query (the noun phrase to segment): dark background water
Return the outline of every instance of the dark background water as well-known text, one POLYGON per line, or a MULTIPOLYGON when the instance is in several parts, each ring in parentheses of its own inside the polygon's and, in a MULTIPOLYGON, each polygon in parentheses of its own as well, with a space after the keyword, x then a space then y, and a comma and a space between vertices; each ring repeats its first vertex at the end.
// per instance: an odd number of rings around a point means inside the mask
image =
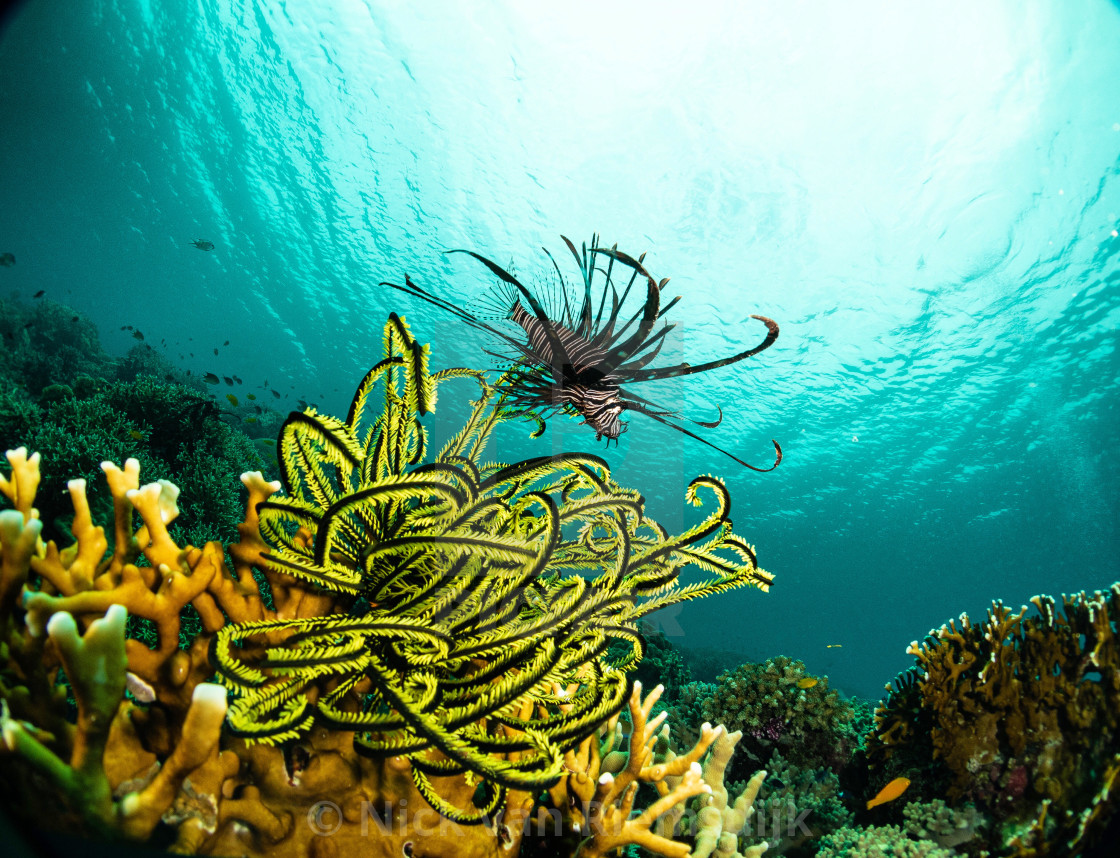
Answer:
MULTIPOLYGON (((993 598, 1018 606, 1035 594, 1107 588, 1118 576, 1120 329, 1120 12, 1113 3, 842 3, 823 8, 725 2, 681 13, 679 4, 480 4, 339 3, 29 2, 12 13, 0 37, 0 249, 18 260, 0 271, 0 294, 48 294, 93 318, 109 351, 125 352, 133 325, 180 367, 243 377, 248 392, 269 380, 292 409, 301 397, 337 414, 380 349, 380 330, 390 310, 405 313, 419 339, 433 342, 433 365, 487 365, 484 338, 428 306, 376 285, 405 274, 467 304, 488 287, 478 268, 441 250, 470 247, 531 278, 551 272, 543 244, 567 267, 559 234, 620 244, 683 296, 665 361, 721 358, 758 340, 757 312, 781 322, 780 341, 759 358, 702 376, 649 385, 635 392, 708 420, 719 402, 726 420, 706 436, 751 462, 766 463, 774 437, 787 456, 774 474, 751 474, 714 451, 636 415, 619 448, 605 453, 621 482, 642 489, 654 517, 676 528, 692 520, 682 489, 696 473, 721 473, 734 493, 734 521, 778 581, 771 593, 736 592, 689 605, 661 622, 682 646, 728 648, 749 659, 792 654, 848 690, 873 696, 908 661, 906 643, 961 612, 982 613, 993 598), (216 243, 211 253, 190 246, 199 237, 216 243)), ((513 428, 503 437, 502 457, 596 446, 588 428, 555 420, 540 442, 513 428)), ((444 388, 436 422, 451 427, 464 415, 469 389, 444 388)))

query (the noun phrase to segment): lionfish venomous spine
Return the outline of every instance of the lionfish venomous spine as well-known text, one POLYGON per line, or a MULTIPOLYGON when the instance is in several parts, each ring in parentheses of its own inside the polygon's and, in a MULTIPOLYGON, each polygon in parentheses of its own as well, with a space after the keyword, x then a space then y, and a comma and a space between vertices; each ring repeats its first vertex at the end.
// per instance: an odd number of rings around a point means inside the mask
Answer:
POLYGON ((425 300, 507 343, 513 353, 488 353, 508 363, 506 394, 512 406, 544 417, 560 411, 579 416, 596 432, 597 439, 616 440, 629 427, 621 418, 623 411, 636 411, 689 436, 756 471, 772 471, 782 460, 782 451, 777 441, 772 441, 776 454, 773 464, 765 468, 753 466, 672 420, 683 420, 709 429, 720 425, 723 410, 714 421, 691 420, 624 389, 622 385, 696 374, 736 363, 769 348, 779 336, 778 324, 766 316, 751 314, 765 325, 768 333, 759 345, 729 357, 696 365, 681 363, 673 366, 649 368, 675 325, 666 323, 654 332, 657 322, 681 299, 678 295, 661 308, 661 293, 669 278, 656 281, 643 266, 644 253, 636 259, 623 252, 598 245, 597 235, 579 251, 567 237, 561 236, 580 269, 584 293, 578 308, 570 301, 562 274, 550 252, 545 248, 559 281, 559 296, 550 316, 538 298, 509 271, 471 250, 454 250, 449 253, 465 253, 484 264, 503 284, 496 297, 496 315, 510 320, 524 331, 525 340, 506 333, 475 314, 420 287, 406 275, 404 284, 382 283, 425 300), (619 326, 619 314, 639 277, 644 280, 645 298, 641 307, 619 326), (617 262, 632 273, 620 296, 612 277, 617 262), (597 272, 605 275, 596 310, 591 290, 597 272))

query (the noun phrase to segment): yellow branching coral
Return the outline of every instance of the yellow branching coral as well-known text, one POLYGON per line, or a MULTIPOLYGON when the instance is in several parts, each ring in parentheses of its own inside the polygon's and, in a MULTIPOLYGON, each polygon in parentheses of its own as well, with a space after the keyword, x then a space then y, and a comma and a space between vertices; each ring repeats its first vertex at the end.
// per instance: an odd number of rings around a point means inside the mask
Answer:
POLYGON ((758 858, 767 848, 765 842, 739 852, 740 836, 754 815, 753 805, 767 772, 757 771, 732 803, 723 779, 740 734, 706 723, 699 726, 699 739, 691 749, 679 756, 670 749, 666 713, 650 718, 664 688, 658 685, 642 699, 640 682, 635 682, 628 703, 630 730, 625 751, 617 747, 620 737, 617 715, 565 755, 565 775, 547 792, 552 806, 538 808, 537 833, 547 833, 558 812, 566 828, 581 838, 573 851, 577 858, 603 858, 635 844, 647 852, 673 858, 758 858), (641 783, 652 785, 659 797, 646 807, 637 810, 635 800, 641 783))
POLYGON ((408 758, 417 789, 442 813, 461 822, 479 821, 501 803, 507 789, 532 790, 557 782, 565 755, 622 706, 628 689, 624 671, 642 655, 635 627, 642 616, 667 605, 748 584, 766 589, 772 579, 757 567, 753 549, 730 529, 728 492, 715 477, 700 477, 689 486, 687 499, 699 506, 703 489, 715 495, 715 507, 700 524, 674 537, 644 516, 641 495, 613 483, 606 462, 590 454, 565 453, 508 464, 483 462, 482 452, 496 424, 520 415, 506 404, 502 378, 495 386, 469 370, 427 371, 427 348, 416 343, 404 321, 393 314, 385 327, 385 355, 359 386, 345 421, 308 410, 287 420, 278 442, 284 495, 258 504, 261 532, 270 547, 261 558, 265 569, 339 594, 344 611, 324 616, 285 617, 228 625, 215 635, 211 655, 231 690, 230 724, 249 740, 276 743, 303 735, 317 722, 356 732, 356 746, 370 756, 408 758), (422 416, 434 407, 439 383, 454 377, 474 377, 482 391, 465 425, 430 462, 422 416), (444 801, 431 786, 431 778, 465 774, 485 781, 487 798, 466 809, 444 801), (621 664, 605 656, 610 638, 629 640, 632 654, 621 664), (688 564, 708 574, 702 582, 678 587, 677 575, 688 564), (367 427, 365 418, 376 395, 384 405, 367 427))

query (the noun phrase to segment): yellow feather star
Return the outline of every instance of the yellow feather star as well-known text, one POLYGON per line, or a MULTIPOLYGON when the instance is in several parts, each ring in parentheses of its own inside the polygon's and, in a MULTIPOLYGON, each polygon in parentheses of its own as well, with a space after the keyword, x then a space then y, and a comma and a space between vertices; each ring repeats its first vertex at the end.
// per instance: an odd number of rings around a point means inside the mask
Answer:
POLYGON ((261 503, 258 510, 270 568, 349 597, 350 613, 226 626, 216 635, 211 653, 232 696, 229 724, 251 741, 282 742, 303 734, 316 722, 355 732, 356 748, 374 756, 408 756, 417 787, 438 811, 461 821, 477 821, 512 788, 536 790, 554 783, 562 773, 562 756, 623 706, 628 684, 624 673, 641 659, 640 618, 667 605, 749 584, 767 590, 772 578, 757 567, 753 548, 730 532, 728 491, 716 477, 700 477, 688 487, 687 501, 699 505, 701 488, 714 494, 717 506, 700 524, 674 537, 644 516, 640 494, 615 485, 605 462, 594 455, 568 452, 510 464, 481 462, 486 441, 499 422, 526 416, 506 407, 502 379, 490 386, 482 374, 460 369, 429 373, 427 347, 417 344, 404 320, 393 314, 384 328, 385 357, 362 380, 345 421, 308 411, 290 416, 277 444, 285 496, 261 503), (434 459, 425 463, 428 438, 420 417, 435 408, 438 384, 453 378, 474 378, 482 392, 466 422, 434 459), (483 808, 454 808, 434 794, 428 777, 464 773, 490 786, 483 808), (677 575, 688 564, 707 574, 707 580, 678 588, 677 575), (628 654, 611 660, 606 653, 612 639, 629 646, 628 654), (367 419, 378 396, 381 412, 367 419), (561 704, 554 689, 570 689, 561 704))

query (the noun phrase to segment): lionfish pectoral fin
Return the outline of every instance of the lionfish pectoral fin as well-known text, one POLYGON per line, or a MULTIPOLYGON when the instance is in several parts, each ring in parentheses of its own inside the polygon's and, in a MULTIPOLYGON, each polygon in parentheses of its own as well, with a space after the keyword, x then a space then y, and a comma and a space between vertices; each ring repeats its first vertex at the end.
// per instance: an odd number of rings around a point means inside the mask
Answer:
POLYGON ((718 418, 713 421, 695 421, 697 424, 706 428, 715 428, 722 422, 723 416, 721 407, 717 404, 717 410, 719 414, 718 418))
POLYGON ((663 307, 659 313, 658 319, 667 313, 681 300, 682 296, 678 295, 673 298, 668 304, 663 307))
POLYGON ((520 351, 525 352, 524 346, 517 340, 488 324, 472 314, 453 304, 430 293, 413 282, 406 273, 404 286, 383 280, 378 286, 387 286, 417 297, 458 317, 473 327, 487 332, 505 341, 520 351))
MULTIPOLYGON (((642 368, 649 364, 660 352, 664 344, 666 335, 677 326, 667 324, 664 328, 644 342, 630 357, 640 354, 643 350, 652 347, 652 351, 644 356, 634 359, 617 367, 614 371, 616 375, 626 378, 634 371, 642 368)), ((612 355, 607 365, 616 358, 622 359, 620 355, 612 355)))
POLYGON ((626 381, 630 383, 634 382, 675 377, 692 374, 722 367, 739 361, 752 356, 770 347, 777 340, 779 333, 779 325, 768 317, 752 314, 751 318, 759 319, 768 327, 768 334, 761 343, 753 348, 727 358, 698 365, 691 365, 683 363, 673 367, 665 367, 653 369, 645 369, 634 372, 626 381))
POLYGON ((749 464, 723 448, 708 441, 702 437, 684 427, 680 426, 665 419, 656 412, 646 408, 639 404, 631 401, 624 401, 623 407, 628 410, 638 411, 665 425, 693 438, 727 456, 747 468, 757 472, 768 472, 773 470, 781 463, 783 456, 781 448, 776 440, 772 440, 776 453, 776 459, 770 467, 762 468, 749 464))
MULTIPOLYGON (((640 312, 641 318, 637 331, 623 343, 611 349, 611 356, 602 367, 605 373, 611 373, 620 365, 647 346, 650 333, 659 316, 660 293, 655 282, 651 277, 647 277, 647 296, 645 304, 640 312)), ((623 329, 627 328, 633 320, 632 318, 623 329)))

